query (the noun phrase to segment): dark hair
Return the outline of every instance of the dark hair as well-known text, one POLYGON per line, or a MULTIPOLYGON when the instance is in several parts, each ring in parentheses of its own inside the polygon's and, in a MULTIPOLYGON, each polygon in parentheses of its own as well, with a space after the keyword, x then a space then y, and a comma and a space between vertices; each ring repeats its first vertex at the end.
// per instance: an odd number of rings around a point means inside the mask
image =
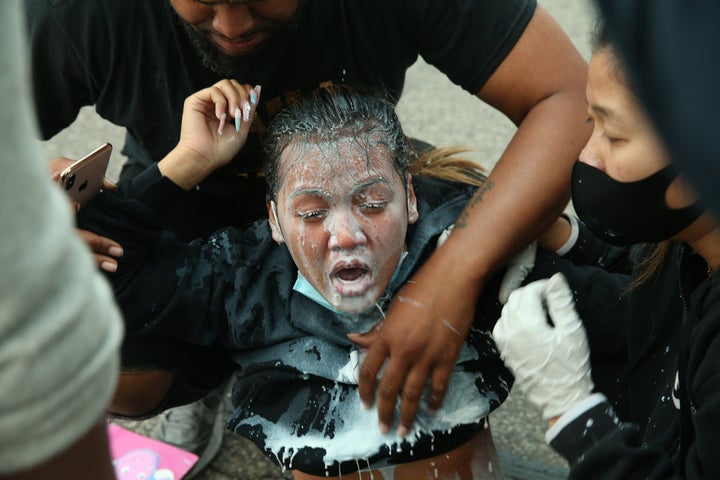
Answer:
POLYGON ((274 199, 282 182, 280 167, 282 153, 290 146, 301 148, 304 145, 333 144, 341 138, 351 139, 361 145, 368 151, 379 146, 385 149, 393 160, 394 168, 405 184, 410 162, 410 148, 395 111, 394 104, 387 96, 380 93, 354 87, 340 85, 320 88, 301 98, 298 102, 287 107, 274 118, 265 137, 265 160, 264 171, 270 199, 274 199))
MULTIPOLYGON (((593 40, 593 53, 606 53, 610 55, 611 59, 610 69, 615 79, 634 93, 635 90, 627 74, 621 57, 613 42, 610 34, 604 22, 599 21, 595 26, 593 40)), ((641 261, 636 266, 633 279, 625 289, 625 294, 630 292, 653 277, 655 272, 660 269, 669 249, 671 242, 667 240, 657 243, 641 261)))
POLYGON ((592 49, 593 53, 606 53, 610 55, 611 63, 611 71, 617 80, 634 92, 628 77, 622 60, 613 42, 610 34, 605 23, 601 21, 597 21, 594 28, 592 40, 592 49))

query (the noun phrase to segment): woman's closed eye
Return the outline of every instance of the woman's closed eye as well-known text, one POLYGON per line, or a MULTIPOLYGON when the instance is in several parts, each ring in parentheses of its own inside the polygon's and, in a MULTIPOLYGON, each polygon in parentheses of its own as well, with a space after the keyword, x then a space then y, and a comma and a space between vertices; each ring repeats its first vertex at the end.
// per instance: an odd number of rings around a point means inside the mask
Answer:
POLYGON ((321 220, 325 218, 327 214, 327 210, 323 209, 312 209, 314 210, 302 211, 298 211, 296 214, 298 217, 305 221, 321 220))
POLYGON ((375 201, 371 202, 365 202, 360 204, 361 209, 367 212, 378 212, 383 210, 387 206, 388 202, 384 201, 375 201))
POLYGON ((603 136, 611 145, 615 145, 621 142, 622 142, 623 138, 617 137, 607 133, 608 132, 603 132, 603 136))

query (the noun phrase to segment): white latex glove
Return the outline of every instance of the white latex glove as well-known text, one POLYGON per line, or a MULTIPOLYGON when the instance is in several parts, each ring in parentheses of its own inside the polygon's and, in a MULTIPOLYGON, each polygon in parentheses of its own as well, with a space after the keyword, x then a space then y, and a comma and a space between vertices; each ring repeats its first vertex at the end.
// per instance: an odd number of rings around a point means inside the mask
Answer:
POLYGON ((493 331, 493 335, 505 363, 515 375, 516 383, 531 402, 540 407, 546 420, 561 415, 592 394, 594 386, 590 373, 589 351, 585 330, 574 307, 573 295, 563 275, 558 272, 548 280, 540 280, 518 289, 511 294, 493 331), (554 325, 548 324, 548 315, 554 325))
POLYGON ((535 242, 533 242, 506 263, 506 272, 502 280, 498 296, 499 300, 502 304, 506 304, 511 293, 520 286, 532 269, 534 268, 536 256, 537 246, 535 242))

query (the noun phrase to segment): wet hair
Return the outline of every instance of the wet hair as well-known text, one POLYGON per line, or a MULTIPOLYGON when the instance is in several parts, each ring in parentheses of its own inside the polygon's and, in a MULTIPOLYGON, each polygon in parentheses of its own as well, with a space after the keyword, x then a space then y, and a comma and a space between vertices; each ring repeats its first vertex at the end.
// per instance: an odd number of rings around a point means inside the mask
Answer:
POLYGON ((265 137, 264 145, 265 155, 264 171, 270 198, 274 200, 282 183, 281 156, 287 148, 302 148, 307 145, 322 145, 324 149, 336 144, 339 140, 348 139, 356 143, 366 150, 368 163, 370 160, 370 151, 378 147, 384 148, 393 161, 393 167, 405 184, 409 167, 411 150, 395 111, 394 104, 388 96, 368 90, 347 86, 336 85, 317 89, 283 110, 274 118, 265 137))
POLYGON ((385 94, 372 90, 342 85, 318 88, 278 114, 271 124, 264 143, 265 155, 264 171, 267 184, 269 199, 275 200, 282 181, 281 161, 282 153, 288 148, 300 148, 304 145, 315 145, 324 144, 326 148, 342 139, 352 139, 368 151, 379 146, 385 149, 393 161, 393 167, 406 185, 408 173, 471 184, 478 186, 483 184, 486 178, 483 169, 476 163, 461 156, 469 149, 457 148, 428 149, 421 153, 415 150, 412 144, 405 135, 395 111, 395 102, 385 94))

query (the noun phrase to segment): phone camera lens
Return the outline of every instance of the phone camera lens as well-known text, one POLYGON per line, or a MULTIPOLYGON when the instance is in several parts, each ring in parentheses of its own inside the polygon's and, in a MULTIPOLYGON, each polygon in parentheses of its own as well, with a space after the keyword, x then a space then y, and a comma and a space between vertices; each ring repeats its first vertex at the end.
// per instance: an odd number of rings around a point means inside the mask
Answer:
POLYGON ((76 176, 77 175, 73 175, 69 177, 65 187, 66 190, 70 190, 73 186, 75 182, 76 176))

